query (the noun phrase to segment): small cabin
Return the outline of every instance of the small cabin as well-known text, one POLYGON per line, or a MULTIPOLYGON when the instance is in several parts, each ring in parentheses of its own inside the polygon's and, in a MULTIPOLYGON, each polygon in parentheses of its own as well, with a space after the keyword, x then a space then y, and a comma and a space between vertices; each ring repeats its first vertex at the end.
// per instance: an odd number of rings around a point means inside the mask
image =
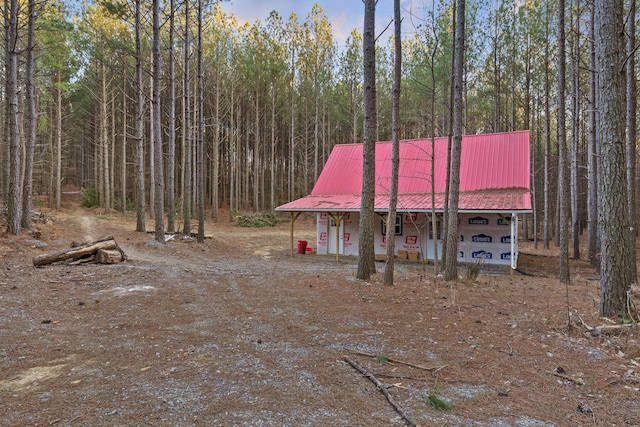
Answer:
MULTIPOLYGON (((518 245, 518 215, 531 212, 529 131, 462 136, 460 191, 458 209, 459 232, 458 247, 458 261, 471 262, 480 260, 484 263, 517 267, 518 245)), ((446 184, 448 137, 430 139, 404 140, 400 142, 400 158, 395 246, 396 257, 414 260, 433 260, 437 250, 437 257, 442 258, 443 220, 446 184), (435 211, 435 228, 430 219, 435 211)), ((294 214, 304 212, 315 213, 317 217, 316 250, 318 254, 358 255, 359 221, 362 182, 363 144, 341 144, 334 147, 311 193, 307 196, 277 207, 276 211, 294 214)), ((375 232, 375 252, 381 256, 386 255, 386 218, 389 207, 389 192, 391 184, 392 142, 377 142, 376 150, 375 212, 379 215, 375 232)))

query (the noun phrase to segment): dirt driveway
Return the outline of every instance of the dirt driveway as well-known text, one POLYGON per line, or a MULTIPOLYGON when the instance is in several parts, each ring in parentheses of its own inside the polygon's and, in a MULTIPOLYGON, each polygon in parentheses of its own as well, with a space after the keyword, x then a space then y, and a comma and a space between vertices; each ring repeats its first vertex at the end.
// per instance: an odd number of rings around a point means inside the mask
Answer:
MULTIPOLYGON (((202 244, 178 238, 165 245, 154 243, 151 235, 134 232, 135 218, 78 211, 72 215, 56 214, 51 224, 38 224, 42 236, 0 237, 0 425, 15 426, 360 426, 408 425, 375 385, 344 360, 348 355, 377 377, 408 418, 421 426, 609 426, 640 425, 640 347, 636 328, 613 336, 594 337, 568 324, 568 313, 594 326, 606 322, 597 318, 598 286, 593 269, 583 262, 572 262, 573 283, 561 286, 554 274, 557 259, 525 245, 520 267, 531 275, 482 273, 476 281, 444 282, 434 277, 430 266, 399 262, 395 287, 382 286, 380 273, 367 283, 354 278, 357 260, 305 255, 289 256, 289 224, 259 229, 240 228, 225 220, 207 225, 208 239, 202 244), (31 262, 32 256, 68 247, 72 240, 90 240, 111 232, 130 259, 115 265, 52 265, 35 269, 31 262), (433 408, 442 400, 449 409, 433 408)), ((315 243, 312 221, 297 221, 296 237, 315 243)))

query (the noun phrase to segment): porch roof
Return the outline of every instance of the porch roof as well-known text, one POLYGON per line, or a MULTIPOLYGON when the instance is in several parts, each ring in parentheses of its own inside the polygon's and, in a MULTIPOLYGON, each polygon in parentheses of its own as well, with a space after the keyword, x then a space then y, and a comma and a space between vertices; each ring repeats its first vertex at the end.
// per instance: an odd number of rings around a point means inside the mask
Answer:
MULTIPOLYGON (((458 210, 462 212, 529 212, 531 204, 530 190, 523 188, 511 188, 508 189, 484 190, 461 192, 458 210)), ((360 210, 361 194, 312 194, 278 207, 277 211, 290 212, 356 212, 360 210)), ((421 193, 414 193, 410 194, 399 194, 397 208, 398 212, 430 212, 432 208, 431 194, 421 193)), ((374 209, 378 212, 386 212, 389 207, 389 194, 378 194, 375 196, 374 209)), ((435 210, 441 213, 444 209, 444 193, 436 193, 435 198, 435 210)))

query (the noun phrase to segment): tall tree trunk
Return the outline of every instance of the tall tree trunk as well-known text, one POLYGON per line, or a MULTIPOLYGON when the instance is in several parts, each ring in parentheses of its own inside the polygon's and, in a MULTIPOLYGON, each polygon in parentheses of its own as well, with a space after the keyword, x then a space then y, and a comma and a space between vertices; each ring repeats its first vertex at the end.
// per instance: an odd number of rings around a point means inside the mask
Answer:
POLYGON ((387 218, 386 249, 386 261, 384 279, 384 285, 393 285, 394 281, 395 237, 395 230, 398 190, 400 157, 399 140, 400 122, 399 118, 400 108, 400 97, 402 74, 402 47, 400 5, 400 0, 394 0, 394 62, 393 85, 392 110, 392 160, 391 183, 389 202, 389 212, 387 218))
POLYGON ((198 0, 197 20, 198 24, 198 36, 197 47, 198 51, 197 76, 198 125, 197 148, 197 183, 198 217, 198 233, 197 242, 202 243, 205 237, 205 172, 204 167, 205 163, 204 159, 205 155, 204 126, 204 89, 203 82, 204 78, 203 61, 203 50, 202 46, 203 42, 203 0, 198 0))
POLYGON ((430 120, 431 146, 431 165, 430 169, 431 189, 431 217, 430 221, 433 244, 434 275, 439 275, 439 269, 438 236, 439 232, 437 224, 436 207, 436 185, 435 172, 436 152, 435 148, 436 130, 436 76, 435 72, 436 58, 439 47, 439 43, 435 19, 435 4, 433 4, 432 15, 433 20, 431 26, 433 33, 434 43, 430 55, 430 61, 429 65, 431 80, 430 120))
POLYGON ((276 90, 274 85, 272 82, 271 87, 271 136, 270 159, 270 163, 271 167, 269 168, 270 172, 270 210, 272 211, 276 208, 275 199, 275 174, 276 144, 276 97, 276 90))
POLYGON ((192 151, 191 128, 190 71, 190 17, 189 6, 190 2, 185 2, 184 45, 183 98, 184 96, 183 107, 184 112, 183 127, 183 154, 184 158, 183 167, 183 233, 189 237, 191 231, 192 183, 191 175, 192 167, 192 151))
POLYGON ((235 153, 234 149, 235 145, 235 135, 237 134, 234 120, 235 110, 234 106, 235 92, 235 84, 232 84, 230 98, 230 126, 233 131, 229 138, 229 159, 228 163, 229 171, 229 207, 230 205, 229 213, 229 220, 234 221, 234 208, 235 196, 234 192, 235 178, 235 153))
POLYGON ((558 127, 557 131, 558 135, 558 209, 559 212, 558 225, 559 248, 560 250, 559 259, 559 267, 560 265, 559 278, 562 283, 568 282, 570 279, 568 259, 568 222, 567 201, 564 195, 567 194, 566 176, 567 154, 566 139, 565 98, 566 59, 565 48, 565 4, 564 0, 559 0, 558 9, 558 127))
MULTIPOLYGON (((453 0, 452 9, 452 54, 450 64, 450 70, 448 102, 447 147, 446 172, 445 175, 445 188, 443 212, 443 230, 448 231, 449 209, 450 192, 451 178, 451 156, 453 141, 453 125, 454 103, 454 83, 455 65, 456 35, 457 27, 456 23, 457 9, 457 2, 453 0)), ((442 268, 446 270, 446 258, 448 242, 446 236, 443 237, 443 247, 442 268)))
MULTIPOLYGON (((5 205, 8 203, 9 189, 9 184, 11 172, 10 157, 11 157, 9 135, 10 137, 10 108, 8 92, 9 88, 10 41, 11 37, 10 14, 10 5, 9 0, 4 0, 3 5, 4 41, 4 58, 5 84, 4 103, 3 138, 0 139, 0 145, 2 148, 2 191, 1 195, 5 205)), ((50 205, 51 208, 51 197, 49 197, 50 205)), ((53 194, 49 191, 49 195, 53 194)))
MULTIPOLYGON (((637 79, 635 70, 636 40, 636 0, 629 0, 628 25, 627 56, 626 107, 626 121, 627 171, 628 213, 630 232, 630 237, 631 242, 629 248, 633 252, 627 255, 632 259, 636 259, 636 247, 635 242, 637 234, 636 205, 636 173, 637 151, 636 147, 637 125, 637 79)), ((632 277, 637 277, 637 267, 635 262, 630 264, 632 277)))
POLYGON ((211 160, 212 165, 211 172, 211 187, 212 199, 211 206, 212 212, 211 216, 214 221, 218 221, 219 211, 219 181, 220 173, 219 169, 220 143, 220 124, 221 120, 220 107, 221 92, 220 83, 220 72, 218 67, 216 67, 215 88, 215 109, 214 118, 215 122, 214 129, 211 160))
POLYGON ((56 158, 55 173, 56 177, 55 181, 56 203, 56 209, 60 211, 61 205, 62 164, 62 90, 60 72, 57 76, 58 80, 58 83, 56 91, 56 158))
POLYGON ((376 143, 375 139, 376 107, 375 30, 375 9, 377 0, 364 0, 365 9, 364 14, 363 49, 364 71, 364 103, 363 148, 363 171, 361 203, 359 225, 359 249, 357 277, 363 280, 368 280, 370 276, 376 272, 375 263, 374 230, 374 224, 375 214, 374 210, 375 194, 375 157, 376 143))
POLYGON ((597 74, 596 67, 595 40, 595 6, 592 2, 590 9, 589 36, 589 110, 588 116, 587 169, 587 226, 588 254, 589 260, 594 266, 597 262, 596 256, 599 251, 598 246, 598 196, 597 163, 596 146, 597 142, 596 131, 597 116, 596 111, 597 106, 596 95, 597 74))
POLYGON ((466 7, 465 0, 457 0, 456 23, 456 41, 454 75, 453 132, 452 158, 451 167, 450 203, 448 215, 447 244, 444 278, 448 281, 457 280, 458 234, 458 211, 460 176, 461 148, 462 134, 463 86, 462 88, 464 65, 465 35, 465 15, 466 7))
POLYGON ((595 24, 596 60, 598 74, 598 110, 600 114, 597 135, 599 139, 601 166, 601 172, 599 194, 600 199, 599 218, 601 237, 601 289, 600 314, 604 316, 625 315, 627 306, 628 292, 636 281, 631 264, 636 262, 631 246, 633 242, 630 236, 630 220, 627 210, 627 189, 625 167, 626 162, 625 131, 625 64, 626 55, 623 26, 624 22, 623 0, 595 0, 595 24))
POLYGON ((149 191, 149 214, 152 219, 155 219, 156 193, 156 176, 155 169, 156 161, 155 140, 156 134, 155 107, 155 93, 154 95, 155 85, 154 81, 155 75, 155 52, 152 46, 151 57, 151 65, 152 71, 149 76, 149 151, 149 191))
POLYGON ((576 4, 570 5, 572 11, 572 29, 571 46, 572 56, 571 60, 572 98, 572 114, 571 121, 572 125, 571 140, 571 166, 570 170, 571 204, 571 236, 574 259, 580 259, 580 241, 579 237, 580 231, 578 168, 579 149, 580 111, 580 80, 579 76, 580 58, 580 0, 575 0, 576 4))
POLYGON ((153 83, 152 81, 153 93, 152 103, 153 109, 153 148, 155 163, 152 172, 155 179, 155 186, 153 190, 155 193, 155 201, 154 205, 155 217, 155 240, 161 242, 165 242, 164 215, 164 185, 162 139, 160 99, 161 99, 161 70, 160 33, 160 11, 159 0, 153 0, 152 6, 153 8, 153 83))
POLYGON ((9 184, 7 202, 7 232, 16 235, 20 234, 22 213, 21 208, 21 136, 19 119, 18 80, 19 18, 19 0, 5 0, 5 17, 7 57, 6 70, 6 89, 9 123, 8 137, 9 153, 9 184))
POLYGON ((550 37, 549 22, 551 18, 549 12, 549 3, 545 4, 545 51, 544 64, 545 108, 545 129, 544 168, 544 186, 543 191, 544 195, 543 212, 543 247, 549 250, 550 244, 551 233, 550 220, 551 216, 550 197, 550 181, 551 129, 551 125, 550 92, 551 88, 550 69, 550 37))
MULTIPOLYGON (((128 96, 127 91, 127 79, 123 79, 122 96, 122 133, 121 156, 121 167, 120 174, 121 172, 120 183, 121 201, 122 205, 121 209, 123 213, 127 213, 127 146, 128 124, 128 105, 127 100, 128 96)), ((124 60, 123 63, 127 64, 124 60)))
POLYGON ((258 87, 256 87, 255 92, 254 130, 254 146, 252 159, 253 163, 252 173, 253 183, 253 208, 254 212, 260 212, 259 199, 260 192, 259 177, 260 173, 259 171, 261 155, 260 154, 260 126, 259 103, 260 96, 259 95, 258 87))
POLYGON ((115 166, 116 152, 115 147, 116 135, 116 117, 117 117, 115 101, 116 97, 115 94, 115 90, 110 90, 110 103, 111 109, 110 113, 111 125, 110 136, 108 142, 110 153, 109 175, 110 189, 109 196, 110 200, 109 209, 113 208, 115 200, 115 166))
POLYGON ((290 133, 289 156, 289 200, 293 200, 295 196, 295 75, 296 77, 295 58, 296 53, 295 46, 295 41, 292 42, 291 63, 291 76, 290 83, 291 81, 290 92, 290 133))
POLYGON ((21 224, 22 228, 31 229, 32 198, 33 194, 33 178, 34 158, 37 133, 37 122, 38 118, 37 114, 35 80, 35 61, 34 57, 35 43, 36 0, 29 0, 28 5, 28 39, 26 53, 26 105, 28 109, 28 137, 26 141, 25 174, 22 198, 22 215, 21 224))
POLYGON ((109 159, 110 155, 109 150, 108 118, 107 81, 106 68, 104 62, 100 62, 101 80, 101 94, 100 133, 100 144, 102 151, 102 171, 101 171, 103 186, 103 206, 105 214, 109 212, 111 200, 110 195, 111 191, 109 171, 110 171, 109 159))
MULTIPOLYGON (((537 216, 536 209, 536 184, 535 180, 536 160, 534 149, 533 136, 535 133, 531 111, 532 110, 531 81, 532 74, 531 69, 531 59, 533 46, 531 40, 531 33, 528 31, 525 59, 525 101, 524 106, 525 110, 524 125, 524 129, 531 129, 530 138, 530 145, 531 173, 530 177, 533 214, 532 213, 533 225, 534 246, 537 248, 537 227, 536 220, 537 216)), ((522 237, 524 241, 529 241, 529 215, 525 214, 523 217, 523 235, 522 237)))
POLYGON ((175 0, 170 0, 169 33, 169 98, 168 143, 166 192, 167 218, 167 232, 171 233, 175 232, 175 143, 176 129, 175 125, 176 115, 175 109, 176 97, 175 70, 175 12, 176 14, 175 0))
POLYGON ((136 185, 136 231, 141 232, 146 232, 146 199, 145 186, 144 163, 143 117, 143 104, 144 100, 143 87, 142 53, 140 32, 141 21, 140 0, 136 0, 135 5, 135 32, 136 54, 136 93, 135 116, 135 129, 136 151, 135 165, 136 185))

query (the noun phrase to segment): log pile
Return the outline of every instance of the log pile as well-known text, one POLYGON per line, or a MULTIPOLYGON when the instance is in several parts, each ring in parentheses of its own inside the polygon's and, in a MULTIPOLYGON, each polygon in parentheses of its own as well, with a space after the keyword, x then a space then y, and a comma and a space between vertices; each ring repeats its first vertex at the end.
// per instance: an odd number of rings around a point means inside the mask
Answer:
POLYGON ((85 263, 97 263, 110 264, 123 261, 127 258, 124 253, 117 243, 112 235, 107 234, 92 242, 86 243, 73 243, 71 248, 50 253, 34 256, 32 261, 34 266, 41 266, 64 261, 71 265, 75 265, 85 263))

